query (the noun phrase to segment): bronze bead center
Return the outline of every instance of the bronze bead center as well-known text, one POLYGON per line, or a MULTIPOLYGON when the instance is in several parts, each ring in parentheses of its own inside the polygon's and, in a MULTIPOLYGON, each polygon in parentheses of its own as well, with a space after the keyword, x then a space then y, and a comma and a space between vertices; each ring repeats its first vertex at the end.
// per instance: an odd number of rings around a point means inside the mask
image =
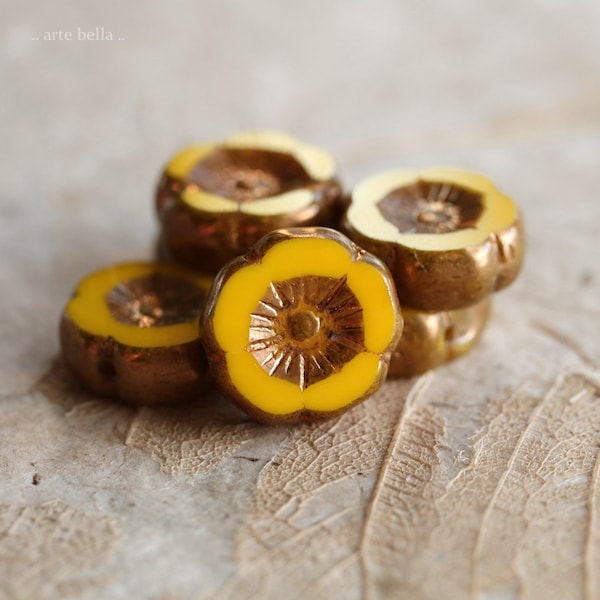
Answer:
POLYGON ((111 289, 105 297, 105 301, 115 320, 121 323, 142 327, 149 327, 166 326, 191 321, 199 315, 203 307, 205 292, 190 281, 181 278, 158 273, 149 275, 122 282, 111 289))
POLYGON ((365 349, 362 308, 357 298, 347 284, 346 277, 337 278, 322 276, 307 275, 286 280, 272 282, 251 315, 248 343, 246 349, 268 374, 295 383, 302 390, 328 377, 365 349))
POLYGON ((419 180, 412 184, 398 188, 389 193, 377 203, 377 207, 384 218, 395 226, 402 233, 446 233, 475 226, 483 210, 482 195, 472 190, 446 182, 432 182, 419 180))
POLYGON ((299 342, 304 342, 314 337, 319 332, 321 320, 314 312, 308 311, 302 311, 297 313, 290 315, 288 325, 289 323, 289 330, 292 337, 299 342))
POLYGON ((208 192, 240 202, 256 200, 281 194, 285 192, 309 186, 314 183, 300 162, 288 153, 254 149, 217 148, 193 167, 188 176, 188 182, 208 192))

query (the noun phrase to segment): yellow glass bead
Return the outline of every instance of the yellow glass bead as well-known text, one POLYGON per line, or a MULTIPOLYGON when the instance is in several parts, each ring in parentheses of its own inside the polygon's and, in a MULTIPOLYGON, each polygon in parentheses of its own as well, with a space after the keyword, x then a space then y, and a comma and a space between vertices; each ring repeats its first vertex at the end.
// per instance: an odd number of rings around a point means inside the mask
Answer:
POLYGON ((341 187, 335 175, 335 163, 331 156, 319 148, 301 142, 286 134, 269 131, 235 134, 219 142, 193 146, 182 150, 173 157, 164 170, 157 190, 156 205, 162 227, 159 250, 163 256, 171 257, 188 266, 202 271, 215 273, 229 261, 245 252, 264 235, 278 228, 297 226, 336 226, 344 207, 341 187))
POLYGON ((64 309, 60 325, 61 350, 66 364, 90 391, 103 396, 117 396, 127 401, 140 404, 151 404, 189 400, 196 397, 207 381, 207 365, 199 339, 199 320, 212 279, 166 263, 131 262, 118 264, 92 273, 80 282, 73 296, 64 309))
POLYGON ((374 392, 385 379, 391 350, 397 345, 402 325, 402 319, 389 273, 381 262, 353 244, 339 232, 324 228, 296 228, 274 232, 266 236, 244 256, 232 262, 219 273, 210 292, 204 319, 204 344, 215 380, 222 390, 258 421, 270 423, 285 423, 325 419, 338 414, 374 392))
POLYGON ((457 310, 477 303, 494 291, 504 288, 512 282, 521 268, 525 247, 522 223, 515 203, 484 176, 460 169, 440 167, 413 171, 398 171, 380 174, 362 181, 353 191, 350 204, 343 221, 343 229, 352 240, 384 261, 392 273, 401 304, 422 310, 433 311, 457 310))

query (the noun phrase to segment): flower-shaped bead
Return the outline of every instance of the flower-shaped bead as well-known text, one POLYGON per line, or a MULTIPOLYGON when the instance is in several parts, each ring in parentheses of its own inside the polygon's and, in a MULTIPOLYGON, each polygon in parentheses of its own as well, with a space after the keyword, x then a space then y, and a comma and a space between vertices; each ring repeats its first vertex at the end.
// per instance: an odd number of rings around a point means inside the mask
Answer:
POLYGON ((60 325, 60 335, 62 354, 65 362, 85 387, 97 395, 117 397, 136 404, 152 404, 190 400, 198 396, 208 381, 207 364, 198 334, 199 320, 212 279, 170 264, 135 262, 115 265, 92 273, 80 282, 73 296, 64 309, 60 325))
POLYGON ((216 272, 230 260, 244 253, 266 233, 282 227, 317 225, 329 226, 338 222, 342 209, 342 190, 335 176, 335 164, 330 155, 318 148, 302 143, 286 134, 270 132, 239 133, 220 142, 190 147, 179 152, 166 167, 157 191, 157 209, 162 225, 161 252, 191 267, 208 272, 216 272))
POLYGON ((204 344, 215 381, 227 395, 257 420, 268 423, 285 423, 325 419, 338 414, 374 392, 385 379, 391 352, 397 345, 402 325, 402 319, 389 272, 380 261, 353 244, 339 232, 324 228, 295 228, 269 233, 245 255, 230 263, 218 274, 208 297, 204 319, 204 344))
POLYGON ((490 180, 480 175, 455 168, 430 168, 415 172, 400 171, 381 174, 362 181, 353 191, 350 205, 344 218, 343 230, 359 245, 381 258, 388 266, 393 276, 401 304, 422 310, 443 311, 464 308, 480 301, 492 292, 504 288, 512 282, 520 270, 524 252, 523 230, 516 205, 509 197, 500 192, 490 180))

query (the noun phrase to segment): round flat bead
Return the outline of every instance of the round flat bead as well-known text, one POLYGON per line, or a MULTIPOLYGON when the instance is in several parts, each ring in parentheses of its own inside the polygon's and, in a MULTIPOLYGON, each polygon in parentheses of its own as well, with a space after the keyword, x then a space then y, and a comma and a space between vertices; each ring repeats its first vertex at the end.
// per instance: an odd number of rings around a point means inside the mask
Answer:
POLYGON ((115 396, 134 404, 152 404, 187 401, 197 398, 208 382, 207 362, 199 339, 198 323, 212 279, 171 264, 136 262, 119 264, 94 272, 81 281, 63 312, 60 324, 60 338, 62 354, 65 363, 88 390, 100 396, 115 396))
POLYGON ((214 380, 224 393, 258 421, 274 424, 323 420, 341 413, 373 393, 385 380, 391 351, 397 345, 402 326, 402 318, 389 272, 380 261, 355 245, 339 232, 324 228, 293 228, 269 233, 245 255, 233 261, 218 274, 209 295, 204 316, 204 344, 214 380))
POLYGON ((384 261, 392 273, 400 302, 404 306, 431 311, 457 310, 480 302, 491 293, 509 285, 519 273, 523 260, 525 244, 522 223, 515 202, 499 191, 488 178, 464 170, 441 167, 417 171, 395 171, 374 176, 358 184, 352 193, 350 203, 343 220, 342 229, 355 242, 384 261))
POLYGON ((300 226, 332 226, 337 224, 343 210, 342 189, 335 175, 335 164, 331 156, 320 149, 303 143, 285 134, 270 132, 237 134, 219 142, 185 148, 173 157, 163 172, 156 195, 156 205, 162 228, 160 247, 163 254, 197 270, 215 273, 229 261, 245 252, 264 235, 278 228, 300 226))

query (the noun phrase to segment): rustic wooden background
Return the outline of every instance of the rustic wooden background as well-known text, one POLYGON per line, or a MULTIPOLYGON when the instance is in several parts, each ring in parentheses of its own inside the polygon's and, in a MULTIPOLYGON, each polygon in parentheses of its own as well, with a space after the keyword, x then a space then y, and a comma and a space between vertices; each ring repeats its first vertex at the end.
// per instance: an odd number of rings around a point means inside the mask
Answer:
POLYGON ((120 598, 178 599, 381 598, 600 599, 600 4, 595 0, 508 0, 504 2, 357 0, 285 2, 223 0, 168 2, 1 2, 0 201, 0 598, 120 598), (57 320, 73 287, 85 273, 113 262, 151 256, 157 231, 152 204, 153 185, 165 160, 181 145, 258 127, 283 129, 333 152, 347 185, 382 169, 452 163, 491 175, 524 209, 529 244, 526 266, 517 284, 496 296, 492 321, 476 353, 414 380, 386 384, 375 397, 338 419, 321 425, 274 429, 256 425, 215 395, 188 409, 136 409, 91 397, 75 386, 58 363, 57 320), (98 39, 80 42, 78 29, 98 39))

